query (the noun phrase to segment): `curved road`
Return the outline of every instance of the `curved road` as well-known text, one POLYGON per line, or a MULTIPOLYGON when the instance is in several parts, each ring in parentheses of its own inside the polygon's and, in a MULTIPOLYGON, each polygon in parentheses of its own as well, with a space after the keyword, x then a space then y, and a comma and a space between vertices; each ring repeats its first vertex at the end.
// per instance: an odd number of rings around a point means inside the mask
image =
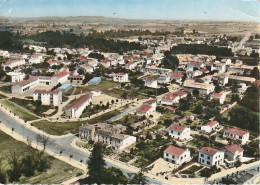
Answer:
MULTIPOLYGON (((86 163, 88 159, 89 155, 71 146, 71 142, 77 137, 73 135, 69 136, 60 138, 49 138, 48 144, 46 148, 48 150, 57 154, 60 154, 60 151, 62 151, 61 155, 69 158, 72 154, 73 156, 71 157, 75 160, 80 162, 82 159, 82 163, 86 163)), ((21 136, 25 139, 29 139, 31 141, 35 143, 37 143, 36 139, 37 133, 24 126, 24 125, 13 118, 1 110, 0 111, 0 121, 10 129, 14 129, 12 130, 17 134, 21 136)), ((113 166, 117 168, 121 169, 124 174, 127 175, 127 173, 132 173, 132 172, 119 167, 113 164, 106 162, 107 166, 113 166)), ((162 184, 162 183, 153 179, 147 177, 149 183, 154 184, 162 184)))

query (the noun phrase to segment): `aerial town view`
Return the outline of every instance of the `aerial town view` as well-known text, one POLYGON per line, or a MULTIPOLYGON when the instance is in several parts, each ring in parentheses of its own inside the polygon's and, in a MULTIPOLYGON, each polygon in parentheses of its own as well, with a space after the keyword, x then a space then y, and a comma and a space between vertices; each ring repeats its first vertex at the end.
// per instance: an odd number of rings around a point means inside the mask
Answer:
POLYGON ((260 166, 259 137, 260 53, 260 2, 256 0, 93 0, 0 0, 0 184, 167 184, 260 184, 260 166))

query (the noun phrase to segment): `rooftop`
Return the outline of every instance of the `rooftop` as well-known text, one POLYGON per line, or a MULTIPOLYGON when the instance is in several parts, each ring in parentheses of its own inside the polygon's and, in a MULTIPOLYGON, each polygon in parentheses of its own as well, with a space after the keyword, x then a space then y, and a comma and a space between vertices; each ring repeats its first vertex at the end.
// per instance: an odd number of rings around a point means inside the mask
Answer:
POLYGON ((239 152, 243 152, 244 151, 243 148, 242 148, 236 144, 232 144, 234 145, 228 145, 224 147, 224 148, 228 150, 232 153, 234 154, 238 151, 239 152))
POLYGON ((231 133, 242 136, 249 133, 247 132, 249 131, 246 131, 234 128, 228 128, 225 130, 223 131, 226 132, 231 133))
POLYGON ((86 94, 82 96, 72 102, 66 109, 66 110, 71 109, 77 109, 85 103, 91 96, 91 94, 86 94))
POLYGON ((210 147, 204 147, 199 151, 202 152, 211 156, 213 156, 218 152, 222 152, 214 148, 210 147))
POLYGON ((171 154, 175 156, 180 156, 182 154, 184 154, 182 153, 186 151, 185 150, 181 148, 176 147, 172 145, 170 145, 166 150, 165 148, 164 152, 171 154))
POLYGON ((152 106, 151 105, 143 104, 135 111, 140 112, 146 112, 152 108, 152 106))
POLYGON ((182 126, 177 124, 173 124, 170 128, 170 130, 174 130, 179 132, 183 132, 186 127, 184 126, 182 126))

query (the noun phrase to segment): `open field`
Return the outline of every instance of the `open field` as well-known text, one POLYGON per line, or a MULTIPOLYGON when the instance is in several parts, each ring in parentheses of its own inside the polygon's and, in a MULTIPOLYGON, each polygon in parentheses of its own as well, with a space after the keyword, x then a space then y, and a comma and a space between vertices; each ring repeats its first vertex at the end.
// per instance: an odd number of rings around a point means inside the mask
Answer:
MULTIPOLYGON (((37 172, 36 173, 33 177, 27 177, 21 176, 19 184, 58 184, 69 179, 78 175, 79 174, 83 173, 81 170, 71 166, 68 164, 59 160, 49 156, 49 161, 50 159, 51 164, 50 168, 45 172, 41 173, 37 172)), ((7 156, 10 154, 14 153, 18 154, 19 158, 21 158, 26 155, 29 151, 34 150, 36 150, 27 145, 19 141, 17 141, 8 135, 1 131, 0 132, 0 157, 4 157, 3 163, 4 169, 5 171, 9 169, 8 160, 7 156)))
POLYGON ((30 121, 38 119, 38 117, 37 117, 33 114, 27 110, 20 107, 12 103, 8 100, 3 100, 1 101, 0 102, 0 103, 4 105, 7 108, 16 114, 24 120, 26 121, 30 121))
POLYGON ((51 122, 47 120, 42 120, 34 122, 31 124, 34 126, 41 130, 42 130, 49 134, 54 135, 62 135, 70 133, 77 133, 78 131, 79 126, 84 125, 90 124, 94 124, 99 122, 103 122, 108 119, 120 113, 119 112, 118 110, 117 110, 113 110, 115 111, 111 111, 96 117, 92 119, 82 121, 78 121, 58 122, 51 122))

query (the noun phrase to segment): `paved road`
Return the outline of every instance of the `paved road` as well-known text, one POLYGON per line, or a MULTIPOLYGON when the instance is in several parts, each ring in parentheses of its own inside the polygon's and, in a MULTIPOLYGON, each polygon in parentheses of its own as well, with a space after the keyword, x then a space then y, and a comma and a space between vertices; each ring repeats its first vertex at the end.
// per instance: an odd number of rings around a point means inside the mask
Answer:
MULTIPOLYGON (((50 151, 55 153, 60 154, 60 151, 62 151, 62 156, 69 157, 72 155, 74 160, 79 161, 83 160, 83 164, 84 162, 85 164, 88 159, 89 155, 79 150, 74 148, 70 145, 72 141, 77 137, 73 135, 69 136, 60 138, 49 138, 49 142, 46 149, 50 151)), ((36 140, 37 133, 24 126, 24 125, 11 117, 1 110, 0 111, 0 121, 10 129, 14 129, 13 131, 17 134, 21 136, 25 139, 28 139, 33 142, 37 143, 36 140)), ((162 183, 153 179, 149 178, 148 177, 149 183, 156 184, 162 184, 162 183)), ((121 169, 126 176, 127 173, 131 173, 131 172, 121 168, 121 169)), ((119 168, 119 167, 113 164, 106 162, 107 166, 113 166, 119 168)))

